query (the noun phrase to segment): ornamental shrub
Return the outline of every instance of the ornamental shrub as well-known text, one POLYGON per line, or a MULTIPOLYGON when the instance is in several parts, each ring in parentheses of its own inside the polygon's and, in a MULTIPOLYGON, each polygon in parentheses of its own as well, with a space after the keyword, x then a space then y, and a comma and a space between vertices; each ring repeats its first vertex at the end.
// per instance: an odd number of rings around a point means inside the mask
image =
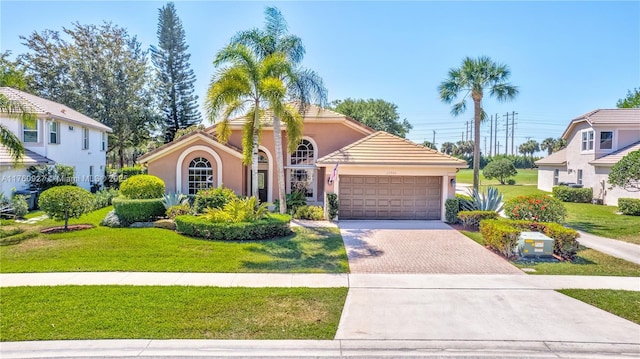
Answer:
POLYGON ((259 200, 255 197, 243 198, 236 198, 238 197, 232 199, 221 208, 209 208, 205 209, 204 217, 213 222, 227 223, 254 222, 267 216, 268 212, 267 203, 258 204, 259 200))
POLYGON ((456 193, 455 196, 458 200, 459 206, 459 211, 469 210, 466 208, 472 208, 473 206, 474 199, 470 196, 465 195, 456 193))
POLYGON ((573 188, 566 186, 555 186, 552 190, 554 197, 563 202, 586 203, 591 203, 593 196, 593 188, 573 188))
POLYGON ((513 177, 517 175, 517 171, 512 161, 505 158, 491 161, 485 166, 482 173, 485 178, 490 180, 494 178, 498 179, 500 183, 504 185, 509 177, 513 177))
POLYGON ((30 166, 27 170, 30 174, 29 178, 30 188, 41 192, 53 187, 60 186, 72 186, 76 185, 75 171, 75 167, 61 164, 56 164, 54 165, 44 165, 30 166))
POLYGON ((137 175, 146 174, 146 170, 143 168, 139 166, 134 166, 132 167, 122 167, 120 170, 120 175, 122 176, 122 180, 125 180, 129 178, 137 175))
POLYGON ((122 226, 120 218, 119 218, 115 212, 115 210, 111 210, 113 211, 108 212, 104 219, 100 222, 101 225, 113 228, 117 228, 122 226))
POLYGON ((479 228, 483 236, 486 247, 487 246, 492 250, 507 258, 513 257, 520 231, 509 224, 505 221, 499 220, 485 220, 480 223, 479 228))
MULTIPOLYGON (((191 208, 188 202, 189 201, 185 202, 185 203, 169 207, 166 211, 166 216, 171 219, 175 219, 176 216, 189 214, 191 212, 191 208)), ((166 204, 164 204, 165 206, 166 208, 166 204)))
POLYGON ((94 210, 100 209, 111 205, 113 198, 118 197, 119 191, 115 189, 108 189, 103 189, 93 194, 95 203, 94 210))
POLYGON ((294 213, 293 218, 299 219, 318 220, 324 220, 324 211, 322 207, 318 206, 314 206, 304 205, 306 206, 301 206, 297 208, 296 212, 294 213))
POLYGON ((327 195, 328 209, 328 214, 329 220, 333 220, 338 216, 339 210, 339 205, 338 198, 337 194, 333 193, 328 193, 327 195))
POLYGON ((21 218, 28 213, 29 209, 29 205, 26 200, 27 197, 23 195, 14 195, 11 201, 11 207, 13 208, 13 212, 16 216, 17 217, 21 218))
POLYGON ((493 219, 498 219, 498 213, 492 210, 478 210, 476 211, 462 211, 458 213, 458 217, 464 226, 477 228, 482 220, 493 219))
POLYGON ((450 224, 455 224, 459 222, 458 215, 460 209, 459 198, 450 198, 445 201, 445 221, 450 224))
POLYGON ((625 215, 640 216, 640 199, 626 198, 618 198, 618 208, 621 213, 625 215))
POLYGON ((254 222, 222 223, 212 222, 202 216, 193 216, 189 215, 177 216, 175 219, 177 231, 186 235, 212 240, 257 240, 283 237, 289 235, 291 232, 289 225, 291 217, 287 215, 271 214, 269 216, 254 222))
POLYGON ((72 186, 56 186, 45 191, 40 195, 39 202, 39 207, 47 213, 51 217, 57 220, 64 220, 64 230, 68 229, 68 222, 69 218, 78 218, 83 214, 88 212, 94 209, 94 196, 88 191, 80 187, 72 186))
POLYGON ((539 222, 563 222, 567 213, 563 204, 557 199, 544 195, 529 195, 516 197, 508 200, 504 207, 504 212, 510 219, 523 220, 527 220, 539 222))
POLYGON ((113 203, 115 212, 124 227, 135 222, 145 222, 150 221, 165 215, 165 209, 161 198, 147 199, 131 199, 118 197, 113 199, 113 203))
MULTIPOLYGON (((303 191, 294 191, 291 193, 289 193, 285 196, 287 211, 288 214, 294 214, 299 206, 303 206, 307 204, 306 196, 303 191)), ((279 199, 273 202, 276 209, 276 211, 279 207, 279 199)))
POLYGON ((165 185, 162 179, 152 175, 136 175, 127 179, 120 184, 120 193, 125 197, 132 199, 146 199, 161 198, 165 191, 165 185))
POLYGON ((221 208, 225 206, 229 201, 237 197, 234 191, 228 188, 220 187, 216 188, 213 188, 201 190, 198 191, 195 197, 194 208, 195 213, 203 213, 205 209, 210 208, 221 208))

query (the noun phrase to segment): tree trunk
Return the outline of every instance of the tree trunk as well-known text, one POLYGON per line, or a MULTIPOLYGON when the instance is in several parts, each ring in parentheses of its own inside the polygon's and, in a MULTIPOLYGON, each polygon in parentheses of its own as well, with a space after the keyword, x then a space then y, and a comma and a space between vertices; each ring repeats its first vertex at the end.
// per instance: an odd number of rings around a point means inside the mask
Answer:
POLYGON ((473 187, 478 192, 479 188, 480 146, 480 128, 482 112, 481 103, 482 96, 472 95, 474 102, 474 137, 473 160, 473 187))
POLYGON ((255 100, 254 122, 253 127, 252 150, 251 175, 251 195, 256 198, 259 198, 258 191, 258 164, 259 142, 259 131, 260 125, 259 110, 259 100, 255 100))
POLYGON ((124 166, 124 154, 123 147, 121 146, 118 147, 118 152, 120 168, 123 168, 124 166))
POLYGON ((283 156, 282 139, 282 135, 280 121, 277 117, 274 116, 273 121, 273 128, 275 147, 276 164, 277 170, 278 188, 279 196, 278 194, 279 204, 279 213, 283 214, 286 213, 286 204, 285 183, 284 160, 283 156))

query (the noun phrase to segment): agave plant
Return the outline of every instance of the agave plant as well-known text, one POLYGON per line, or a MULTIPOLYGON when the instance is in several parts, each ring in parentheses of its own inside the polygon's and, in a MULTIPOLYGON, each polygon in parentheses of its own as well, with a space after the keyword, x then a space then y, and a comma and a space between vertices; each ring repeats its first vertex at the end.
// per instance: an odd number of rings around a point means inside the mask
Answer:
POLYGON ((498 189, 493 187, 488 187, 486 192, 480 192, 474 189, 473 190, 469 189, 469 194, 472 199, 471 201, 465 199, 461 204, 464 210, 471 211, 478 210, 487 211, 491 211, 500 212, 503 206, 502 199, 503 199, 503 195, 499 193, 498 189))
POLYGON ((184 204, 188 202, 188 198, 186 195, 179 193, 170 193, 168 194, 164 194, 163 197, 163 204, 165 208, 167 210, 172 207, 175 206, 184 204))

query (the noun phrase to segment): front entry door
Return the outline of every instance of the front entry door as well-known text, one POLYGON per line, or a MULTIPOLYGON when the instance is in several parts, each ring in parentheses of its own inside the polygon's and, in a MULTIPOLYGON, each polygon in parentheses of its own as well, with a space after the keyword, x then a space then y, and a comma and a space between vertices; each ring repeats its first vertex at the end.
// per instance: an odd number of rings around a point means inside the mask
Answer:
POLYGON ((267 195, 268 181, 267 170, 259 170, 258 173, 258 196, 261 204, 262 203, 266 203, 268 199, 267 195))

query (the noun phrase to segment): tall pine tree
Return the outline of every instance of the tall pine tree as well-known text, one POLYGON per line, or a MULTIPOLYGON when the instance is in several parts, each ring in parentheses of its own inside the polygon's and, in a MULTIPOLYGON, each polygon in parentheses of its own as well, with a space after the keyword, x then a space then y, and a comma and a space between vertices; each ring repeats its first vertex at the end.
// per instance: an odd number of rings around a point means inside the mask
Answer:
POLYGON ((164 138, 165 143, 173 140, 176 131, 201 122, 201 118, 197 102, 198 96, 194 94, 195 75, 190 67, 189 60, 190 56, 187 52, 188 46, 185 40, 185 33, 182 23, 177 14, 173 3, 169 3, 159 10, 157 35, 159 40, 158 47, 151 46, 152 61, 157 71, 158 101, 165 125, 164 138))

